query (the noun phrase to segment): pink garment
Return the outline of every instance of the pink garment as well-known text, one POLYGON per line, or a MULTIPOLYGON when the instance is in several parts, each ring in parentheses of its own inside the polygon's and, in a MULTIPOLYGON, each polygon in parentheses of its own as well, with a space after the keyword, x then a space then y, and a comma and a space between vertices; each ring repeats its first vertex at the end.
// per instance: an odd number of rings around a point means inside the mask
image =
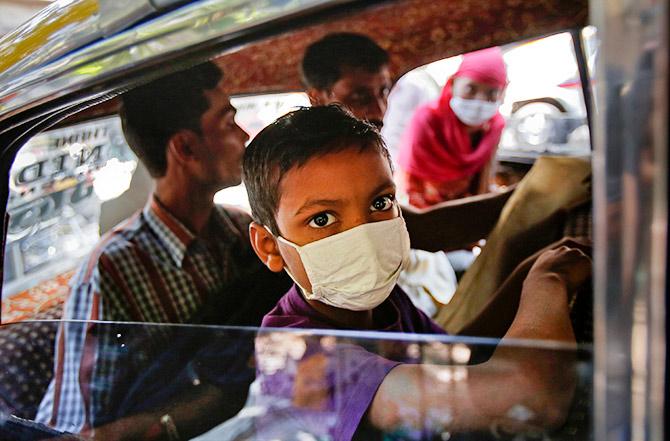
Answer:
POLYGON ((474 80, 502 87, 507 83, 506 68, 499 48, 491 48, 466 54, 458 70, 447 82, 441 96, 438 100, 419 107, 413 116, 403 142, 399 157, 400 168, 405 172, 420 178, 441 182, 445 182, 473 176, 484 168, 493 155, 500 139, 505 122, 499 112, 484 125, 484 133, 478 145, 473 148, 466 126, 455 115, 449 104, 452 97, 453 78, 464 76, 474 80))
POLYGON ((496 86, 501 88, 506 86, 507 82, 507 74, 501 50, 497 47, 493 47, 465 54, 457 72, 452 77, 466 77, 476 81, 496 86))

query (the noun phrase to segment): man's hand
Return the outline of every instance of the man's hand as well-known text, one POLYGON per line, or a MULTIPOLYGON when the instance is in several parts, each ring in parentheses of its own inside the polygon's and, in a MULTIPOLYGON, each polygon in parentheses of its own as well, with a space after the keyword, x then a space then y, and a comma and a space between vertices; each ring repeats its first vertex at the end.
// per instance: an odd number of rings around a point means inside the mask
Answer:
POLYGON ((567 239, 560 242, 557 247, 543 252, 532 266, 525 283, 534 283, 540 280, 545 280, 556 278, 564 283, 567 293, 573 292, 583 284, 591 275, 591 260, 583 250, 588 250, 588 245, 575 239, 567 239))
POLYGON ((402 206, 402 212, 411 240, 412 248, 430 251, 450 250, 465 248, 488 235, 498 220, 501 210, 512 194, 515 186, 510 186, 505 191, 483 194, 441 203, 426 209, 418 209, 406 206, 402 206))

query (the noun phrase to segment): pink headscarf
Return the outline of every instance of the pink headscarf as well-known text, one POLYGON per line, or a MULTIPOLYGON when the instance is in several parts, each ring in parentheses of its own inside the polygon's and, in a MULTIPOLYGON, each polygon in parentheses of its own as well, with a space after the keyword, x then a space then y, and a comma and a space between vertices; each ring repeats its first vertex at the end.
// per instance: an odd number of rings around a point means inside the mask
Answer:
POLYGON ((421 178, 439 182, 447 182, 471 176, 480 171, 492 157, 499 141, 505 124, 504 118, 498 112, 484 126, 484 133, 478 145, 473 148, 466 127, 455 115, 449 104, 452 97, 453 78, 464 77, 503 88, 507 83, 506 69, 500 49, 495 47, 474 52, 464 55, 458 70, 447 82, 439 99, 418 108, 413 117, 404 138, 399 157, 399 164, 404 171, 421 178))

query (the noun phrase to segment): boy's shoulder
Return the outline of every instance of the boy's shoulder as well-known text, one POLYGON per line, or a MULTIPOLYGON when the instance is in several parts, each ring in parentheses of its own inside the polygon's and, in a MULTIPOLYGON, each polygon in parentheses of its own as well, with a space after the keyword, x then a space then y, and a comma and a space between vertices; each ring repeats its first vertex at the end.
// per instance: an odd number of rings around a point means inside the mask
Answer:
POLYGON ((331 326, 319 320, 312 309, 306 302, 298 290, 297 286, 294 283, 293 286, 283 295, 274 308, 263 317, 261 327, 290 328, 330 328, 331 326))
MULTIPOLYGON (((271 327, 280 328, 285 327, 292 328, 333 329, 334 326, 312 309, 299 292, 295 283, 270 312, 265 315, 261 327, 271 327)), ((393 332, 426 333, 445 334, 444 330, 415 306, 407 295, 397 284, 385 302, 397 317, 390 318, 391 325, 384 330, 393 332)))
POLYGON ((398 315, 398 327, 397 331, 402 332, 418 333, 423 334, 427 333, 440 334, 444 334, 447 332, 422 311, 414 305, 410 298, 399 285, 396 284, 389 298, 396 308, 398 315))

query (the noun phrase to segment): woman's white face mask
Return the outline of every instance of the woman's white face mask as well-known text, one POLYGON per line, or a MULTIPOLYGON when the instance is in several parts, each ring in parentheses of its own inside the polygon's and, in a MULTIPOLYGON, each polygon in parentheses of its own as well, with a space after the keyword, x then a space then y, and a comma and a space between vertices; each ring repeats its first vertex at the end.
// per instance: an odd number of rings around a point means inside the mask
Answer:
POLYGON ((482 125, 493 117, 497 112, 501 103, 498 101, 487 101, 475 99, 466 99, 454 96, 450 101, 450 106, 459 120, 466 125, 476 127, 482 125))
MULTIPOLYGON (((407 263, 409 256, 410 242, 404 219, 400 216, 393 219, 363 224, 343 232, 300 246, 278 236, 278 241, 295 249, 299 255, 312 287, 311 292, 301 287, 306 298, 310 300, 316 300, 334 307, 356 311, 370 310, 381 304, 390 294, 402 270, 407 263)), ((286 269, 288 274, 300 286, 294 276, 286 269)))

